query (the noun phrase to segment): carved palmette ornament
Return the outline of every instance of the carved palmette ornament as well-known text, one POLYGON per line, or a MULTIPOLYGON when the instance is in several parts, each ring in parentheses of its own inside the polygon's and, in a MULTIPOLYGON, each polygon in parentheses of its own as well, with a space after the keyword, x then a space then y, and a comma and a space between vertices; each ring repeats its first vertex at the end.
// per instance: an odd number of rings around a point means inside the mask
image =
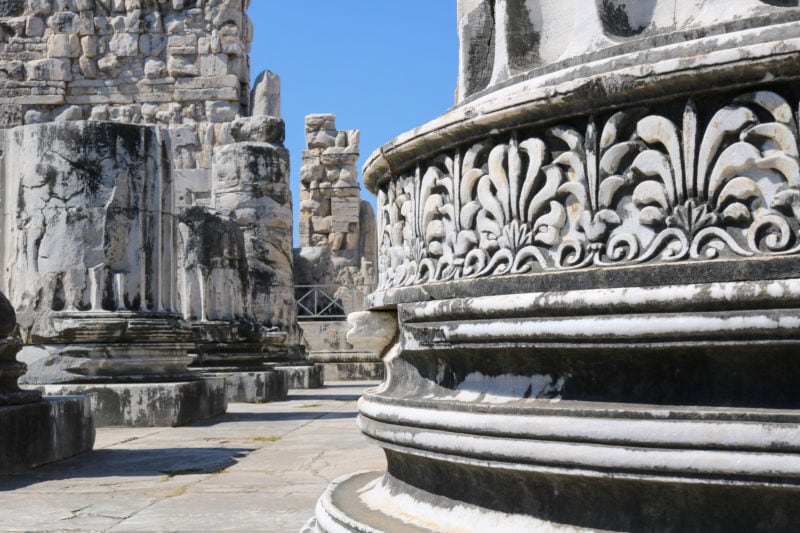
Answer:
POLYGON ((413 171, 390 180, 378 193, 381 254, 379 288, 384 289, 437 281, 497 275, 643 263, 706 260, 723 257, 795 254, 800 251, 800 173, 797 117, 788 101, 776 92, 758 91, 739 95, 725 105, 699 111, 692 99, 686 102, 681 116, 671 118, 639 108, 619 111, 600 124, 593 116, 584 120, 584 127, 557 125, 531 136, 516 132, 475 143, 418 163, 413 171))

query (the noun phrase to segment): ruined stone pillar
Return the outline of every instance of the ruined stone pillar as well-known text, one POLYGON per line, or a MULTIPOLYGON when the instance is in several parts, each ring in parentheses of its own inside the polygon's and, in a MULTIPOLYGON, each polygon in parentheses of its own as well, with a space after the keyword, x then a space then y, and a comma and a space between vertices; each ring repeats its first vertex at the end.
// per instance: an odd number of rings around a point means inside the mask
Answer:
POLYGON ((288 332, 296 324, 296 312, 292 298, 292 236, 291 193, 289 189, 289 153, 283 146, 283 122, 272 117, 244 119, 233 127, 234 143, 216 149, 214 157, 212 195, 216 210, 232 218, 243 232, 250 287, 249 294, 252 315, 263 326, 288 332), (276 121, 281 122, 280 128, 269 123, 276 121), (255 125, 253 121, 263 121, 266 125, 255 125))
POLYGON ((215 149, 211 201, 214 209, 192 208, 181 215, 182 260, 186 266, 182 275, 182 293, 184 316, 191 321, 196 345, 194 367, 216 375, 224 375, 228 383, 229 399, 239 401, 264 401, 286 397, 289 377, 297 369, 282 369, 287 363, 296 363, 314 377, 307 380, 312 385, 321 384, 321 376, 316 368, 304 361, 298 339, 296 311, 293 299, 292 231, 291 198, 289 187, 289 153, 283 146, 284 130, 283 121, 275 117, 257 116, 235 120, 230 131, 235 142, 215 149))
MULTIPOLYGON (((458 9, 461 62, 457 105, 446 114, 384 145, 365 163, 364 182, 379 198, 379 288, 371 297, 371 313, 397 313, 399 328, 395 342, 384 334, 387 381, 360 399, 359 427, 387 453, 387 472, 355 474, 335 481, 320 500, 312 530, 527 531, 555 530, 672 531, 790 530, 800 518, 800 365, 800 149, 798 132, 800 12, 797 2, 746 0, 459 0, 458 9)), ((368 318, 357 316, 353 336, 363 336, 368 318)))
POLYGON ((300 173, 300 247, 295 250, 295 281, 304 338, 310 349, 309 358, 325 367, 326 375, 335 380, 382 378, 383 367, 377 354, 355 350, 346 340, 347 326, 342 319, 349 313, 362 311, 365 296, 374 288, 374 267, 376 259, 376 234, 373 209, 370 203, 362 199, 356 164, 359 156, 360 131, 356 130, 337 131, 334 114, 307 115, 305 122, 306 149, 303 153, 303 163, 300 173), (341 320, 332 319, 326 315, 341 315, 341 320))
MULTIPOLYGON (((202 389, 202 394, 217 395, 213 385, 187 369, 190 331, 180 317, 176 303, 175 227, 171 175, 166 162, 165 147, 156 128, 101 122, 67 122, 17 127, 6 132, 3 161, 3 263, 6 267, 4 286, 18 312, 21 333, 27 343, 44 347, 50 355, 33 363, 25 381, 32 384, 107 384, 120 393, 119 410, 107 413, 109 423, 138 423, 125 418, 126 387, 122 383, 195 382, 184 387, 202 389)), ((224 402, 212 401, 208 410, 201 409, 182 420, 202 418, 224 411, 224 402)))

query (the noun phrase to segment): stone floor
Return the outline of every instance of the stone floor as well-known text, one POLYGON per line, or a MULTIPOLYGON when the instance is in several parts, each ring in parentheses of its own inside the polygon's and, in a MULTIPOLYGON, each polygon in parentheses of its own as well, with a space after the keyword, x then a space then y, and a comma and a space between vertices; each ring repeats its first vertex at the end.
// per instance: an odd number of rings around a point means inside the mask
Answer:
POLYGON ((118 532, 167 531, 248 531, 297 532, 313 514, 316 501, 333 478, 356 471, 385 469, 385 460, 379 448, 367 443, 356 428, 357 398, 365 388, 376 383, 339 383, 320 389, 290 391, 289 401, 264 404, 229 404, 228 414, 211 421, 180 428, 102 428, 97 431, 95 450, 75 458, 42 467, 22 475, 0 477, 0 531, 118 532))

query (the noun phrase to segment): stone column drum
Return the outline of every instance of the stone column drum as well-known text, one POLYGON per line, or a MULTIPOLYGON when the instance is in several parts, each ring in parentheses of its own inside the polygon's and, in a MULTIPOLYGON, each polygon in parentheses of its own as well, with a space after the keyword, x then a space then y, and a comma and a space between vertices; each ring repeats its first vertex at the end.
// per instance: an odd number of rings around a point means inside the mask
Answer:
POLYGON ((365 435, 386 451, 386 473, 359 473, 336 481, 320 499, 312 531, 790 531, 800 519, 800 175, 798 119, 800 68, 800 9, 795 2, 744 0, 460 0, 458 4, 461 63, 457 105, 443 116, 386 144, 367 161, 363 179, 379 200, 379 288, 371 297, 371 312, 397 313, 398 339, 386 351, 387 381, 360 399, 358 424, 365 435))
POLYGON ((187 265, 201 265, 206 294, 192 296, 199 286, 192 270, 183 273, 182 297, 191 305, 184 305, 184 315, 191 320, 196 344, 194 366, 214 375, 225 375, 229 390, 228 398, 237 401, 265 401, 285 398, 295 374, 303 374, 310 386, 321 386, 320 370, 302 359, 302 349, 299 343, 293 289, 291 194, 289 188, 289 154, 283 145, 284 123, 278 117, 257 116, 237 119, 230 129, 234 142, 216 149, 212 171, 211 201, 215 211, 200 216, 199 208, 193 208, 182 215, 182 236, 194 258, 186 257, 187 265), (204 237, 192 232, 192 228, 203 230, 204 237), (194 246, 188 239, 197 240, 194 246))
MULTIPOLYGON (((214 398, 216 386, 188 370, 189 330, 177 312, 174 255, 175 226, 171 178, 164 144, 156 128, 94 121, 19 126, 5 133, 3 164, 3 263, 6 267, 4 285, 17 309, 22 336, 27 343, 43 346, 50 355, 33 363, 25 382, 33 384, 124 384, 166 382, 190 382, 191 395, 204 398, 195 407, 179 406, 183 393, 176 391, 173 400, 162 400, 165 418, 153 412, 131 415, 126 413, 129 386, 118 396, 105 386, 106 400, 94 395, 94 407, 106 413, 97 423, 156 424, 188 421, 224 411, 224 403, 214 398)), ((76 392, 75 387, 62 390, 76 392)))

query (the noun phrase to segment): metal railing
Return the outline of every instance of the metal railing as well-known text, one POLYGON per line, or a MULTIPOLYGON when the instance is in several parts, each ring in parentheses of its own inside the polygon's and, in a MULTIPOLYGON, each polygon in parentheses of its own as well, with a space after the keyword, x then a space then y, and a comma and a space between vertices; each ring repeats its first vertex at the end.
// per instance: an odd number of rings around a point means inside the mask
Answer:
POLYGON ((344 320, 350 312, 363 310, 365 306, 365 297, 375 289, 371 286, 345 285, 295 285, 295 300, 299 320, 344 320))

